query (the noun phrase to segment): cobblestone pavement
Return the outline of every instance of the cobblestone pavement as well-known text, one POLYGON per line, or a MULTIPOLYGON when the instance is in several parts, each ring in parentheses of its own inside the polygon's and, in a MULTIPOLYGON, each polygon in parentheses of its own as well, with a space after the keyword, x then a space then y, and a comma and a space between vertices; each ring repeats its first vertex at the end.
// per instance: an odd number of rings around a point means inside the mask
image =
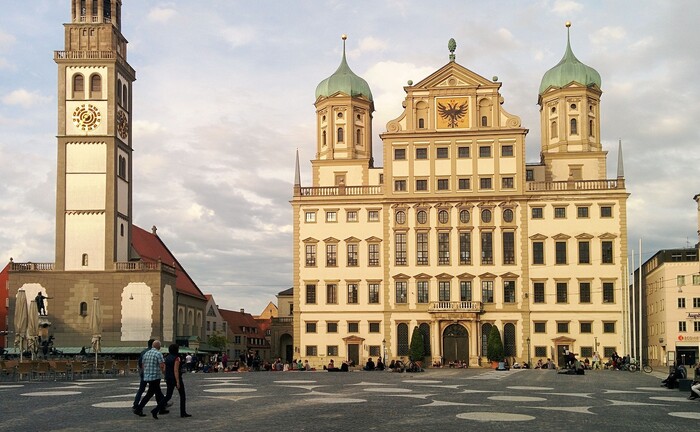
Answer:
POLYGON ((126 429, 167 428, 214 431, 222 430, 345 431, 467 430, 560 431, 695 430, 700 419, 700 402, 687 400, 688 393, 659 387, 661 373, 648 374, 611 371, 588 372, 585 376, 560 375, 553 371, 521 370, 502 372, 480 369, 439 369, 418 373, 360 372, 338 373, 316 372, 274 372, 207 374, 187 374, 184 379, 187 387, 188 411, 193 417, 184 419, 179 417, 179 400, 176 392, 171 413, 154 420, 150 416, 139 418, 132 413, 131 407, 138 380, 135 376, 126 376, 69 381, 17 382, 0 382, 0 431, 118 431, 126 429))

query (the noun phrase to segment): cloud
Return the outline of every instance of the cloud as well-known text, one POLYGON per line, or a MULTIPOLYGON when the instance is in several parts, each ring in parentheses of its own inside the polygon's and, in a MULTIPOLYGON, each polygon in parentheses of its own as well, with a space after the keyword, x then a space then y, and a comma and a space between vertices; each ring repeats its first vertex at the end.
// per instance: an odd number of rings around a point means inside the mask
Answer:
POLYGON ((172 19, 177 14, 176 10, 170 7, 155 7, 148 12, 147 19, 152 22, 166 23, 172 19))
POLYGON ((358 47, 348 52, 348 56, 352 58, 360 58, 364 55, 368 53, 377 52, 381 52, 385 50, 388 46, 387 42, 383 40, 370 36, 360 39, 358 47))
POLYGON ((224 41, 229 44, 232 48, 236 48, 250 44, 257 36, 257 31, 252 26, 241 26, 239 27, 225 27, 220 33, 224 41))
POLYGON ((622 40, 626 36, 626 32, 624 28, 620 27, 611 27, 607 26, 599 29, 590 35, 589 40, 594 44, 600 45, 601 44, 607 44, 616 41, 622 40))
POLYGON ((556 0, 552 7, 552 11, 560 15, 566 15, 574 13, 579 12, 583 9, 583 5, 575 1, 571 0, 556 0))
POLYGON ((2 103, 9 105, 18 105, 25 108, 29 108, 36 105, 45 103, 50 101, 52 97, 43 96, 37 91, 30 92, 25 89, 20 88, 2 97, 2 103))
POLYGON ((16 38, 12 35, 4 32, 0 30, 0 51, 3 51, 7 49, 11 46, 16 42, 16 38))

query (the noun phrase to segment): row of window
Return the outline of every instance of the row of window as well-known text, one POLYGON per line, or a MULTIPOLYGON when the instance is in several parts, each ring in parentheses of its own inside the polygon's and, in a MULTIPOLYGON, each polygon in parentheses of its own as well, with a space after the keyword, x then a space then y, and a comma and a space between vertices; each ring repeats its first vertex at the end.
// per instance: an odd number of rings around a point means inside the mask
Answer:
MULTIPOLYGON (((89 89, 87 94, 90 99, 102 99, 102 79, 101 75, 97 73, 93 73, 88 79, 89 89)), ((86 99, 85 79, 84 75, 80 73, 75 73, 72 78, 72 99, 86 99)), ((118 104, 128 110, 128 94, 127 85, 120 80, 118 80, 117 89, 117 100, 118 104)))
MULTIPOLYGON (((557 265, 565 265, 569 263, 568 252, 568 240, 554 240, 554 263, 557 265)), ((600 240, 600 264, 614 264, 614 242, 611 240, 600 240)), ((591 240, 577 240, 578 257, 577 260, 578 264, 592 264, 591 249, 591 240)), ((532 265, 546 265, 545 241, 542 240, 532 241, 532 265)))
MULTIPOLYGON (((346 221, 348 222, 355 223, 360 221, 359 214, 357 210, 346 210, 346 221)), ((380 222, 380 210, 368 210, 367 215, 366 222, 380 222)), ((310 211, 305 211, 305 223, 316 223, 317 219, 317 211, 313 210, 308 210, 310 211)), ((338 215, 337 211, 326 211, 326 222, 338 222, 338 215)))
MULTIPOLYGON (((686 298, 682 297, 681 297, 677 299, 677 302, 678 308, 686 308, 686 298)), ((691 300, 693 300, 693 308, 700 308, 700 299, 699 297, 695 297, 691 300)), ((698 276, 698 279, 700 279, 700 275, 693 275, 695 276, 693 277, 698 276)), ((700 280, 699 283, 693 285, 700 285, 700 280)))
MULTIPOLYGON (((479 178, 479 190, 494 190, 493 176, 483 176, 479 178)), ((437 178, 434 188, 438 191, 447 191, 451 190, 450 184, 451 178, 437 178)), ((457 190, 471 190, 472 186, 471 177, 461 177, 457 179, 457 190)), ((501 189, 515 189, 514 176, 504 176, 500 177, 501 183, 501 189)), ((398 178, 394 180, 394 192, 407 192, 408 183, 406 179, 398 178)), ((428 179, 415 179, 415 191, 428 192, 428 179)))
MULTIPOLYGON (((687 330, 687 322, 685 321, 679 321, 678 324, 678 331, 681 332, 686 332, 687 330)), ((700 332, 700 321, 693 321, 693 331, 696 332, 700 332)))
MULTIPOLYGON (((478 158, 492 158, 492 145, 483 145, 478 148, 479 149, 478 158)), ((449 159, 449 151, 450 147, 437 147, 435 150, 435 159, 449 159)), ((428 147, 419 147, 415 149, 415 160, 428 160, 428 147)), ((505 145, 501 145, 501 157, 514 157, 514 146, 510 144, 505 145)), ((470 146, 461 146, 457 148, 457 158, 471 158, 470 146)), ((407 149, 403 148, 394 148, 394 160, 407 160, 407 149)))
MULTIPOLYGON (((346 321, 346 329, 348 329, 342 333, 359 333, 359 321, 346 321)), ((318 333, 318 323, 315 321, 305 321, 305 333, 318 333)), ((338 321, 326 321, 326 333, 338 333, 338 321)), ((380 333, 381 322, 368 322, 368 327, 369 333, 380 333)))
MULTIPOLYGON (((479 217, 482 223, 489 224, 493 222, 493 212, 490 208, 480 209, 479 217)), ((553 206, 553 219, 567 219, 567 206, 553 206)), ((576 218, 581 219, 590 218, 590 207, 576 205, 576 218)), ((532 206, 531 211, 531 219, 544 219, 545 206, 532 206)), ((426 224, 429 219, 429 212, 421 209, 416 211, 415 216, 417 224, 426 224)), ((339 222, 338 210, 325 210, 325 221, 331 223, 339 222)), ((440 209, 437 214, 439 222, 443 224, 450 223, 450 210, 440 209)), ((459 223, 469 223, 471 219, 471 212, 467 209, 460 209, 459 214, 459 223)), ((317 210, 306 210, 305 215, 305 223, 317 223, 317 210)), ((513 222, 514 213, 513 209, 507 208, 502 211, 502 221, 508 223, 513 222)), ((346 222, 359 222, 358 210, 346 210, 346 222)), ((376 222, 380 221, 379 210, 367 210, 367 222, 376 222)), ((406 210, 398 210, 395 214, 396 224, 405 224, 407 220, 406 210)), ((600 209, 600 218, 612 218, 612 207, 604 204, 600 209)), ((395 180, 395 188, 397 182, 404 182, 398 187, 405 191, 405 180, 395 180)), ((469 189, 469 179, 460 179, 460 190, 462 186, 461 180, 466 180, 465 189, 469 189)), ((427 182, 427 180, 416 180, 417 189, 419 190, 419 182, 427 182)), ((506 185, 513 188, 512 182, 506 185)), ((441 187, 438 178, 438 189, 441 187)))
MULTIPOLYGON (((569 135, 579 135, 578 119, 572 117, 569 121, 569 135)), ((558 138, 558 125, 556 120, 551 122, 550 127, 550 139, 558 138)), ((589 129, 588 127, 589 136, 593 137, 595 132, 594 123, 594 119, 589 119, 589 129)))
MULTIPOLYGON (((585 219, 590 218, 590 207, 583 205, 576 205, 576 218, 581 219, 585 219)), ((567 219, 567 206, 555 206, 553 208, 553 215, 554 219, 567 219)), ((531 219, 544 219, 545 206, 531 206, 531 219)), ((606 205, 600 205, 600 218, 612 218, 612 206, 606 205)))
MULTIPOLYGON (((548 346, 534 346, 534 357, 541 359, 552 357, 548 353, 548 346)), ((579 358, 592 358, 595 351, 592 346, 582 346, 578 349, 579 353, 579 358)), ((608 358, 612 357, 617 351, 617 347, 605 346, 607 347, 603 347, 603 357, 608 358)))
MULTIPOLYGON (((345 136, 344 127, 338 127, 336 133, 337 131, 337 143, 343 143, 345 139, 344 136, 345 136)), ((361 147, 362 143, 362 129, 356 129, 355 134, 355 144, 361 147)), ((327 145, 327 133, 324 129, 322 132, 322 145, 325 146, 327 145)))
MULTIPOLYGON (((589 334, 594 333, 593 328, 593 321, 579 321, 579 333, 584 334, 589 334)), ((556 332, 559 334, 565 334, 570 333, 570 321, 556 321, 556 332)), ((616 332, 616 321, 602 321, 602 327, 603 333, 612 334, 616 332)), ((533 321, 533 333, 547 333, 547 321, 533 321)))
MULTIPOLYGON (((437 231, 435 240, 437 241, 437 265, 452 265, 451 231, 437 231)), ((429 231, 415 231, 415 265, 430 265, 429 231)), ((516 252, 515 231, 500 231, 501 241, 502 265, 516 265, 516 252)), ((468 231, 457 232, 458 248, 457 264, 462 265, 472 265, 472 233, 468 231)), ((480 231, 480 253, 479 257, 481 265, 494 265, 494 231, 480 231)), ((394 232, 394 265, 399 266, 408 266, 408 232, 394 232)), ((569 265, 568 240, 554 240, 554 265, 569 265)), ((614 264, 614 240, 600 240, 600 259, 594 260, 603 264, 614 264)), ((356 267, 360 266, 359 241, 353 241, 346 244, 346 267, 356 267)), ((577 240, 578 264, 592 264, 591 240, 577 240)), ((546 265, 545 240, 532 241, 532 265, 546 265)), ((325 267, 339 267, 338 243, 334 242, 325 244, 325 267)), ((317 252, 317 243, 305 243, 305 267, 318 267, 317 252)), ((380 245, 377 241, 367 244, 368 266, 380 266, 380 245)))
MULTIPOLYGON (((448 280, 438 280, 437 291, 437 301, 458 301, 463 302, 480 301, 484 303, 494 303, 495 280, 481 280, 481 298, 475 298, 473 291, 473 280, 463 280, 459 281, 457 293, 452 290, 453 283, 448 280)), ((583 304, 589 304, 593 302, 594 296, 600 295, 599 299, 603 303, 616 303, 615 283, 611 281, 602 281, 600 287, 592 290, 592 280, 578 281, 578 303, 583 304)), ((551 303, 553 298, 555 303, 562 304, 571 303, 569 282, 556 280, 553 293, 547 293, 545 281, 534 281, 533 286, 533 303, 542 304, 551 303)), ((410 291, 415 294, 414 302, 420 304, 426 304, 430 302, 430 280, 419 279, 415 281, 415 290, 410 291)), ((395 280, 394 285, 394 303, 399 304, 407 304, 409 299, 408 280, 395 280)), ((381 300, 381 281, 371 281, 366 284, 367 296, 366 304, 379 304, 381 300)), ((516 281, 507 279, 502 281, 502 298, 504 303, 515 303, 517 298, 516 291, 516 281)), ((360 282, 348 282, 345 288, 345 298, 346 304, 360 304, 360 282)), ((325 284, 326 304, 339 304, 339 289, 336 283, 325 284)), ((306 284, 305 296, 306 304, 317 304, 318 300, 317 284, 306 284)))
MULTIPOLYGON (((206 330, 208 331, 212 331, 216 332, 217 330, 217 322, 215 321, 211 321, 207 320, 206 326, 206 330)), ((226 322, 222 322, 222 331, 226 333, 226 327, 227 323, 226 322)))

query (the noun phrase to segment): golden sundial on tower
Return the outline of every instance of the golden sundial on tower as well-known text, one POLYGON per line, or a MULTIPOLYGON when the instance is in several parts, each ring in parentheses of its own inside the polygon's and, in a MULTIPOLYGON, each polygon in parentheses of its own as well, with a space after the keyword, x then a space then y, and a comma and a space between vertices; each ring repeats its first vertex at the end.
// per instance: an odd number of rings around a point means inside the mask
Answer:
POLYGON ((437 112, 437 129, 443 129, 466 128, 469 126, 468 110, 468 98, 464 97, 458 97, 456 98, 441 98, 436 100, 437 112))

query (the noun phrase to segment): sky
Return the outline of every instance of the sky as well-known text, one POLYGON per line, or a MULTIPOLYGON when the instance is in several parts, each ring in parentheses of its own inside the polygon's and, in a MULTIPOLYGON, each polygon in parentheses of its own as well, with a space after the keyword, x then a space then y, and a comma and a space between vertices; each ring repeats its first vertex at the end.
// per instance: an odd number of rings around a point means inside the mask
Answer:
MULTIPOLYGON (((292 286, 292 198, 295 152, 300 152, 302 186, 310 185, 311 160, 316 148, 314 95, 317 84, 335 71, 342 57, 342 34, 347 34, 348 65, 369 83, 375 102, 373 147, 376 166, 383 166, 380 135, 389 121, 401 115, 407 80, 418 82, 448 62, 448 39, 457 41, 456 62, 485 77, 500 79, 505 110, 521 117, 527 136, 528 163, 539 161, 540 136, 537 94, 542 75, 562 58, 566 42, 565 21, 571 21, 571 46, 578 59, 599 71, 602 78, 601 129, 604 150, 608 150, 608 179, 616 176, 618 140, 622 140, 628 200, 629 249, 639 253, 638 241, 642 238, 644 260, 660 249, 693 246, 697 241, 697 209, 692 197, 700 192, 700 130, 696 122, 700 117, 700 29, 700 2, 689 0, 575 1, 571 0, 493 1, 355 0, 351 1, 123 0, 122 32, 128 41, 128 61, 138 74, 133 91, 133 223, 147 230, 156 225, 160 236, 204 293, 212 294, 220 307, 259 314, 277 293, 292 286)), ((63 24, 70 21, 70 0, 35 0, 3 3, 0 15, 0 261, 54 262, 56 170, 57 70, 52 51, 65 49, 63 24)))

